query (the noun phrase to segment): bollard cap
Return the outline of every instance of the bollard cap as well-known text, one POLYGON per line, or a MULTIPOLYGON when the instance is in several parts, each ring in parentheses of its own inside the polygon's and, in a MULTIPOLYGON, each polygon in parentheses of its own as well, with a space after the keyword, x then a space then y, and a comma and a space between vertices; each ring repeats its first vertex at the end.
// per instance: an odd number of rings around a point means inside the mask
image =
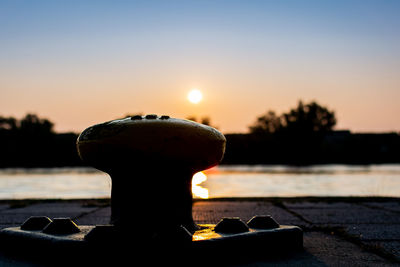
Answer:
POLYGON ((125 164, 132 166, 139 164, 146 164, 147 166, 162 167, 158 164, 167 165, 176 163, 183 167, 185 166, 196 172, 212 167, 218 164, 222 158, 224 153, 226 140, 223 134, 211 127, 188 120, 173 118, 164 115, 160 116, 152 114, 144 116, 136 116, 123 119, 110 121, 92 126, 84 130, 77 139, 77 149, 82 160, 103 171, 109 172, 113 167, 119 167, 125 164))

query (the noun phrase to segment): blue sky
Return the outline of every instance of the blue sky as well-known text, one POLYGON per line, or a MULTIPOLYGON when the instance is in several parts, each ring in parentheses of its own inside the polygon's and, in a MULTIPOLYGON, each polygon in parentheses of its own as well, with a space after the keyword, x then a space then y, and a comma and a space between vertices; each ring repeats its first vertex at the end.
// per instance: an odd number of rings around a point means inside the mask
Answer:
POLYGON ((27 112, 34 112, 51 119, 60 131, 79 131, 91 124, 115 118, 128 113, 165 113, 176 117, 207 116, 225 132, 244 132, 257 116, 270 109, 281 112, 295 106, 300 98, 306 101, 314 100, 336 111, 339 121, 338 128, 348 128, 355 131, 400 131, 400 32, 400 1, 217 1, 2 1, 0 7, 0 116, 21 116, 27 112), (196 106, 186 101, 186 92, 195 87, 203 91, 204 101, 196 106))

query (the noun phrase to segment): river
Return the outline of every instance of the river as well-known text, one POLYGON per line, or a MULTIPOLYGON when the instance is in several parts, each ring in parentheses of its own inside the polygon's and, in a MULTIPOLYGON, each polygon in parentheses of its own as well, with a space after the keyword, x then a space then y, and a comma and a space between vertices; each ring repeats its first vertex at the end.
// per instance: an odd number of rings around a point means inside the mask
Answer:
MULTIPOLYGON (((400 164, 387 164, 383 165, 354 166, 340 165, 324 165, 303 167, 258 165, 254 166, 245 165, 223 166, 216 167, 199 174, 194 178, 192 190, 195 198, 236 197, 284 197, 307 196, 381 196, 400 197, 400 164)), ((108 175, 91 168, 62 168, 32 169, 12 168, 0 170, 0 199, 37 199, 50 198, 65 199, 88 198, 101 198, 110 197, 111 181, 108 175)))

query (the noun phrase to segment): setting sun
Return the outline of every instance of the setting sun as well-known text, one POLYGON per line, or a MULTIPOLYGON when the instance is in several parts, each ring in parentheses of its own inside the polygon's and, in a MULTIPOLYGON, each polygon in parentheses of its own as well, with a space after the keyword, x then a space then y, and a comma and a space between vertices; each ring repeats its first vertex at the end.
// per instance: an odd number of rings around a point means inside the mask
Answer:
POLYGON ((201 91, 197 89, 192 89, 188 94, 188 96, 187 97, 190 102, 194 104, 198 104, 202 99, 203 97, 201 91))

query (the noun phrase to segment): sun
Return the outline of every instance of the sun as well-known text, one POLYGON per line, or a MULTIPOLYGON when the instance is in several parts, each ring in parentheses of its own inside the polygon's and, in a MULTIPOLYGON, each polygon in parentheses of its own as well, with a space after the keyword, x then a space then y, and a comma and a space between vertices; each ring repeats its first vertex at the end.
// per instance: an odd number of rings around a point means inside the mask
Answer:
POLYGON ((197 104, 202 101, 203 96, 200 90, 196 89, 192 89, 188 94, 187 97, 190 102, 194 104, 197 104))

